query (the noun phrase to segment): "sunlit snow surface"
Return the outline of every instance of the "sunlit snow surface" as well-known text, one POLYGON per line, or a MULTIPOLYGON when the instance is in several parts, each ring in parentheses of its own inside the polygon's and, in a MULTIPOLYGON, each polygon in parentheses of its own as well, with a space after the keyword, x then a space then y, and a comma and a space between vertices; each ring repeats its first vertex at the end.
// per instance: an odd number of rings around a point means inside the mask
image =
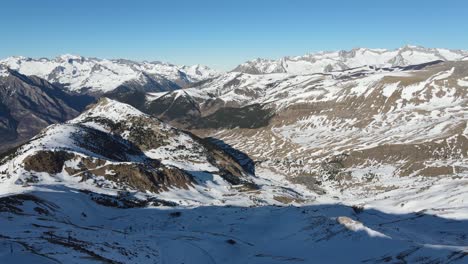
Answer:
POLYGON ((468 51, 458 50, 452 50, 436 48, 427 48, 409 45, 393 50, 379 49, 357 48, 347 51, 325 51, 294 57, 284 57, 278 60, 257 59, 246 62, 238 66, 234 71, 259 74, 272 73, 285 73, 297 75, 310 74, 350 69, 370 65, 381 67, 390 67, 414 65, 438 60, 449 61, 463 60, 468 55, 468 51))
POLYGON ((165 79, 177 82, 181 80, 191 82, 195 82, 216 76, 217 72, 205 66, 198 65, 188 66, 178 66, 167 63, 157 62, 137 62, 126 60, 114 60, 90 58, 66 54, 53 59, 34 59, 22 57, 10 57, 0 61, 0 65, 4 65, 25 75, 34 75, 45 79, 53 83, 60 83, 67 89, 73 91, 77 91, 83 88, 90 88, 92 92, 98 92, 103 93, 111 91, 123 84, 130 81, 134 81, 143 84, 147 82, 147 75, 151 75, 157 79, 165 79))

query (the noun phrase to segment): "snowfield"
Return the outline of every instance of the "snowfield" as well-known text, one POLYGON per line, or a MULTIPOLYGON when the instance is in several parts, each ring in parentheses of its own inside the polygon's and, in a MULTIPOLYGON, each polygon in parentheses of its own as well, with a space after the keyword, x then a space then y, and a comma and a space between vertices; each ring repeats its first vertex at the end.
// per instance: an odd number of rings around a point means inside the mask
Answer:
POLYGON ((338 204, 315 204, 297 207, 293 206, 282 207, 270 206, 244 207, 209 206, 169 208, 118 209, 101 206, 92 201, 88 195, 62 186, 44 186, 26 194, 42 198, 38 201, 25 200, 21 206, 22 213, 2 212, 0 263, 85 263, 299 263, 375 263, 404 261, 408 263, 466 263, 468 222, 464 220, 452 220, 420 212, 405 214, 391 214, 372 209, 353 208, 338 204))

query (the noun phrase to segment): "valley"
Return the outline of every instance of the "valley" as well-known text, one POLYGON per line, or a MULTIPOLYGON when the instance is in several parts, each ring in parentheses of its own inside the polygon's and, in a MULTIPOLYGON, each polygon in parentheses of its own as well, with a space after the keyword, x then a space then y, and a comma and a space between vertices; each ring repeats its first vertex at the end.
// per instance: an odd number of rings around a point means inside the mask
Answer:
POLYGON ((7 58, 0 61, 0 135, 4 139, 0 144, 0 198, 0 263, 83 263, 467 263, 468 195, 468 64, 466 51, 405 46, 396 50, 368 49, 318 53, 272 60, 260 59, 243 63, 230 72, 218 72, 204 66, 178 66, 168 63, 102 59, 65 55, 53 59, 7 58))

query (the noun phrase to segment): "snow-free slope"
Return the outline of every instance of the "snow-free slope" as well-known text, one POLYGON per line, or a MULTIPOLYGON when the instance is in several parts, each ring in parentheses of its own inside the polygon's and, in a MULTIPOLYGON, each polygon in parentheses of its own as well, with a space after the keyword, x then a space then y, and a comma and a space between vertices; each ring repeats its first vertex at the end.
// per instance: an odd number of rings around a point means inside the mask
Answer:
POLYGON ((51 124, 65 121, 77 116, 84 108, 87 104, 91 103, 93 99, 84 95, 72 95, 68 94, 59 88, 38 77, 30 76, 26 76, 0 65, 0 152, 24 142, 34 136, 42 129, 51 124))

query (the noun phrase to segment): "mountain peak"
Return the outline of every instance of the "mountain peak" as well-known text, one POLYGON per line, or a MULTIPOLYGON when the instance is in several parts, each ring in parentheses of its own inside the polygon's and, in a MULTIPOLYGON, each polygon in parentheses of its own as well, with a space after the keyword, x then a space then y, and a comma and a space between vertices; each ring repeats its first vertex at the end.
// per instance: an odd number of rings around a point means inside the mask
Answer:
POLYGON ((71 121, 74 123, 79 122, 88 118, 105 118, 117 122, 123 121, 131 117, 141 117, 148 116, 135 108, 127 104, 123 103, 105 97, 101 97, 96 104, 92 105, 84 112, 79 116, 71 121))
POLYGON ((414 49, 423 49, 425 48, 419 45, 405 44, 407 45, 403 46, 403 48, 414 49))
POLYGON ((56 60, 68 61, 77 60, 81 61, 85 59, 83 56, 71 54, 64 54, 62 55, 61 55, 57 57, 56 56, 56 60))
POLYGON ((83 57, 80 55, 68 53, 66 53, 61 55, 60 55, 56 58, 70 59, 68 58, 75 59, 79 59, 83 57))

